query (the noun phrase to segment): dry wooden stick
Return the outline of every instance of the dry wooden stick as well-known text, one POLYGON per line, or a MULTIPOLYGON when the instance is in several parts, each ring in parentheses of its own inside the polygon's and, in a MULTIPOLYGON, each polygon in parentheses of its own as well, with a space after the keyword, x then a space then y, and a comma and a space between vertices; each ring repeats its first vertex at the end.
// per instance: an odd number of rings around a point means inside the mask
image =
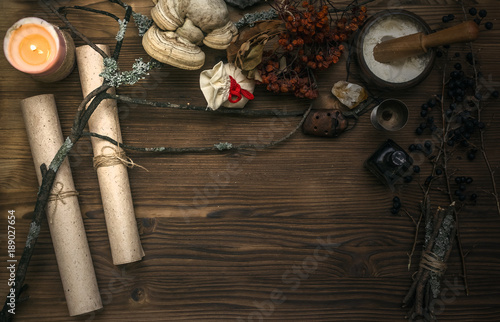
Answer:
MULTIPOLYGON (((498 192, 495 177, 495 173, 491 166, 488 156, 486 152, 484 141, 484 131, 480 128, 480 150, 482 154, 488 170, 489 172, 493 190, 489 193, 494 197, 496 205, 498 215, 500 216, 500 196, 498 192)), ((474 55, 474 50, 472 42, 468 43, 471 54, 473 55, 472 61, 472 65, 474 73, 474 79, 477 89, 478 81, 478 74, 476 66, 476 61, 474 55)), ((481 113, 482 109, 481 105, 481 101, 478 101, 478 114, 477 119, 479 123, 481 120, 481 113)), ((463 0, 460 1, 462 9, 464 14, 464 18, 466 21, 468 17, 463 0)))
POLYGON ((165 147, 138 147, 125 144, 117 141, 107 136, 96 133, 86 132, 81 133, 83 136, 96 137, 107 141, 124 149, 142 152, 165 153, 201 153, 205 152, 230 151, 236 151, 248 149, 262 149, 269 148, 283 142, 289 138, 300 129, 312 108, 312 103, 309 108, 304 112, 302 117, 297 126, 284 136, 277 140, 264 144, 250 144, 234 145, 228 142, 215 144, 207 147, 187 147, 183 148, 165 147))
MULTIPOLYGON (((104 85, 99 93, 95 95, 87 110, 83 113, 77 113, 75 124, 77 125, 76 129, 72 129, 70 136, 66 139, 64 143, 60 148, 48 167, 44 164, 41 165, 42 179, 42 183, 39 189, 33 217, 27 237, 27 241, 17 268, 15 280, 15 296, 17 301, 20 297, 30 260, 31 260, 40 231, 42 222, 45 217, 45 210, 55 177, 58 170, 75 143, 79 140, 87 122, 93 112, 104 98, 104 94, 108 87, 104 85)), ((8 299, 7 299, 0 314, 0 321, 12 321, 13 315, 9 312, 8 299)))
MULTIPOLYGON (((446 130, 443 134, 443 137, 441 146, 441 150, 443 154, 443 171, 447 189, 447 193, 450 203, 454 202, 453 201, 453 197, 451 193, 450 177, 448 172, 448 168, 447 145, 444 139, 448 138, 449 124, 445 124, 446 116, 444 106, 445 78, 446 80, 446 64, 444 69, 443 67, 442 91, 441 110, 441 114, 443 125, 443 130, 446 125, 446 130)), ((465 290, 466 295, 469 295, 469 291, 467 275, 467 270, 465 258, 463 251, 463 247, 460 236, 459 222, 458 213, 454 210, 455 222, 456 240, 460 255, 463 276, 462 277, 464 282, 465 290)))
MULTIPOLYGON (((453 239, 455 234, 455 228, 453 225, 449 239, 448 247, 442 258, 435 254, 434 247, 445 219, 453 214, 455 207, 454 202, 445 209, 438 208, 430 221, 432 224, 432 231, 421 257, 420 265, 413 283, 403 301, 403 308, 413 304, 408 316, 411 319, 422 316, 427 318, 431 313, 429 304, 432 299, 431 293, 432 293, 429 281, 432 272, 442 275, 446 269, 446 263, 451 252, 453 239)), ((430 214, 426 212, 426 222, 429 223, 430 214)))

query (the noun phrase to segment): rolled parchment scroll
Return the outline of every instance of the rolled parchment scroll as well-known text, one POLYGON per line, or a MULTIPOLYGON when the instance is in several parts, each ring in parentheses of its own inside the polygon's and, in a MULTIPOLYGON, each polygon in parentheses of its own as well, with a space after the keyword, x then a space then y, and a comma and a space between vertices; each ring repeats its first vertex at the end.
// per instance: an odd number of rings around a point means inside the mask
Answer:
MULTIPOLYGON (((126 163, 120 161, 125 159, 123 150, 107 141, 92 137, 92 143, 94 154, 94 163, 97 172, 107 228, 114 265, 124 264, 141 260, 144 255, 140 240, 131 194, 126 163)), ((94 49, 86 45, 76 48, 77 62, 83 95, 84 97, 101 85, 103 80, 99 75, 104 69, 103 59, 94 49)), ((116 100, 106 99, 101 102, 89 120, 89 131, 110 137, 118 142, 122 142, 116 100)), ((109 54, 108 46, 98 45, 103 51, 109 54)))
MULTIPOLYGON (((54 249, 70 316, 78 315, 101 309, 102 305, 86 234, 68 159, 65 159, 57 172, 51 193, 47 204, 46 213, 54 249)), ((55 100, 53 95, 46 94, 27 98, 21 101, 21 106, 39 185, 42 181, 40 165, 44 163, 48 166, 63 143, 63 137, 57 112, 55 100)))

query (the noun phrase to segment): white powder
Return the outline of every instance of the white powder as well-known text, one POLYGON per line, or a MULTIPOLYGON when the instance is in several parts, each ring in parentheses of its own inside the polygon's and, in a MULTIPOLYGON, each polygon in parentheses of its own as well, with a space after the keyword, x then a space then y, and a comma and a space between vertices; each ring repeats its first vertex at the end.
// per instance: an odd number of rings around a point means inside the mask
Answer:
POLYGON ((368 67, 376 76, 385 81, 395 83, 401 83, 413 80, 422 73, 430 60, 431 56, 430 52, 425 54, 408 58, 397 62, 385 63, 381 63, 375 60, 373 53, 374 47, 383 41, 393 38, 397 38, 425 31, 414 21, 396 15, 384 18, 372 25, 365 36, 363 46, 363 56, 368 67))

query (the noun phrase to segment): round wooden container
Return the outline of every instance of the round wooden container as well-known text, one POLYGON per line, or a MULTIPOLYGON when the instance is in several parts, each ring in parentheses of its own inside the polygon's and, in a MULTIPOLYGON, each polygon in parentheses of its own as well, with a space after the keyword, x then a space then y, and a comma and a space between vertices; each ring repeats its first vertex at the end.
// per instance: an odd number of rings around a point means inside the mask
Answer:
POLYGON ((389 9, 377 13, 368 19, 358 34, 355 41, 356 47, 356 58, 361 71, 361 75, 367 83, 376 87, 381 90, 387 91, 404 90, 415 86, 424 80, 430 73, 432 71, 436 55, 436 51, 434 49, 430 49, 428 53, 430 58, 423 71, 415 77, 407 81, 401 82, 391 82, 378 77, 369 67, 365 59, 363 50, 364 46, 365 38, 369 30, 375 26, 381 21, 390 17, 400 17, 405 20, 411 21, 421 27, 426 34, 430 33, 431 29, 423 19, 414 13, 405 10, 397 9, 389 9))

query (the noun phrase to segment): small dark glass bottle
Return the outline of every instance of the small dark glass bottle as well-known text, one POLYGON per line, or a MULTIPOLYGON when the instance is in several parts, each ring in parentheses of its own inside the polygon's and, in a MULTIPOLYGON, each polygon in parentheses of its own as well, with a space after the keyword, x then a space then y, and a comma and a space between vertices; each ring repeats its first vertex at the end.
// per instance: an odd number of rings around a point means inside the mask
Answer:
POLYGON ((401 180, 406 175, 408 175, 409 170, 413 163, 413 159, 398 145, 389 138, 385 143, 381 145, 378 149, 365 163, 365 167, 371 171, 377 178, 392 188, 394 184, 401 180))

